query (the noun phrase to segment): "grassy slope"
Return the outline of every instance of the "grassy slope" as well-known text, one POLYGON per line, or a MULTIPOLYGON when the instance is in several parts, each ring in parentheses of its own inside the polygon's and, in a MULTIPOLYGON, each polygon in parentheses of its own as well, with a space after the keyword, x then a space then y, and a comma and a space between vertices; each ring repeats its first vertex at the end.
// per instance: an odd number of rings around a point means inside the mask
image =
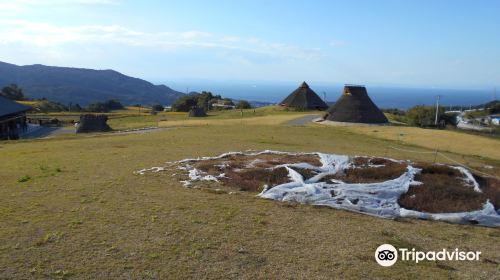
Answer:
MULTIPOLYGON (((406 154, 384 148, 390 141, 363 136, 343 128, 311 126, 306 127, 264 126, 260 122, 250 127, 239 122, 223 126, 215 125, 179 128, 148 134, 89 137, 79 137, 0 144, 0 278, 146 278, 206 277, 211 278, 333 278, 385 277, 412 278, 482 277, 492 279, 499 266, 489 261, 409 264, 400 262, 390 269, 378 267, 373 258, 374 248, 383 243, 429 250, 456 248, 482 251, 483 259, 500 262, 498 246, 500 234, 498 229, 464 226, 417 220, 391 221, 343 211, 306 206, 291 206, 255 198, 252 194, 222 195, 184 188, 167 174, 152 176, 138 176, 131 173, 140 168, 161 165, 166 161, 247 149, 274 149, 294 151, 316 151, 364 155, 381 155, 418 160, 432 160, 428 155, 406 154), (18 183, 17 179, 25 175, 32 177, 28 182, 18 183)), ((482 159, 472 158, 471 162, 477 165, 485 163, 482 159)))
POLYGON ((383 126, 377 126, 375 127, 345 127, 349 130, 358 133, 368 135, 374 137, 392 140, 398 140, 405 143, 416 145, 439 151, 448 151, 456 153, 471 155, 496 159, 500 159, 500 140, 482 136, 473 135, 456 131, 429 129, 423 129, 415 127, 409 127, 399 126, 395 127, 383 126))
MULTIPOLYGON (((109 116, 108 124, 115 130, 122 130, 134 128, 139 128, 157 126, 162 122, 161 126, 173 126, 186 125, 185 120, 189 124, 194 124, 210 120, 211 123, 214 120, 228 119, 240 120, 242 117, 240 110, 218 111, 210 111, 207 118, 190 118, 186 112, 160 112, 155 115, 150 115, 150 109, 135 107, 127 107, 123 110, 117 110, 107 113, 97 113, 109 116)), ((305 114, 320 113, 316 111, 302 112, 286 111, 280 108, 272 107, 265 107, 261 108, 243 110, 243 119, 247 119, 257 117, 269 116, 271 114, 275 116, 290 116, 291 118, 305 114)), ((85 114, 85 112, 53 112, 49 113, 43 113, 29 114, 32 116, 44 118, 56 118, 60 120, 70 121, 79 119, 80 114, 85 114)), ((269 124, 265 120, 263 124, 269 124)), ((34 103, 31 101, 22 101, 29 102, 34 103)))

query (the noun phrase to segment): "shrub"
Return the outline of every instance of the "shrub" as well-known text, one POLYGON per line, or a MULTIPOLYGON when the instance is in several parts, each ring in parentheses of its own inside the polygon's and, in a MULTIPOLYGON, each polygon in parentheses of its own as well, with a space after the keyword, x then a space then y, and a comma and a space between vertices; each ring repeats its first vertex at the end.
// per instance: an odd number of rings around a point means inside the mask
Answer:
POLYGON ((239 109, 248 109, 252 108, 251 104, 248 101, 244 100, 240 100, 237 105, 236 108, 239 109))
POLYGON ((172 105, 172 111, 183 112, 188 112, 192 107, 197 106, 198 102, 198 101, 196 96, 192 96, 188 95, 180 98, 172 105))
POLYGON ((24 94, 22 88, 18 87, 17 84, 12 84, 10 85, 5 87, 1 90, 0 95, 12 100, 23 100, 25 99, 24 94))
POLYGON ((68 110, 74 112, 79 112, 83 111, 83 108, 77 103, 78 104, 73 104, 75 105, 71 104, 69 105, 68 110))
POLYGON ((117 110, 122 109, 124 108, 122 104, 117 100, 116 99, 112 99, 105 102, 96 102, 88 105, 86 110, 90 112, 108 112, 112 110, 117 110))
POLYGON ((68 107, 60 103, 47 100, 43 100, 39 102, 38 103, 36 106, 37 109, 42 112, 55 112, 68 111, 68 107))
POLYGON ((28 175, 25 175, 21 177, 18 179, 18 182, 26 182, 30 180, 32 178, 28 175))
POLYGON ((109 109, 106 107, 104 103, 100 102, 96 102, 96 103, 89 104, 86 109, 86 111, 93 112, 109 112, 109 109))
POLYGON ((111 99, 107 101, 103 104, 109 109, 107 110, 117 110, 124 109, 124 106, 116 99, 111 99))
MULTIPOLYGON (((407 111, 406 115, 408 123, 411 125, 423 127, 429 126, 433 126, 435 123, 436 108, 432 106, 426 106, 420 105, 412 108, 407 111)), ((439 107, 438 115, 444 115, 444 107, 439 107)))
POLYGON ((160 112, 164 110, 164 107, 160 104, 156 104, 152 106, 152 111, 160 112))
POLYGON ((401 116, 403 116, 407 113, 403 110, 402 110, 395 108, 389 108, 385 109, 381 109, 382 112, 394 115, 401 116))

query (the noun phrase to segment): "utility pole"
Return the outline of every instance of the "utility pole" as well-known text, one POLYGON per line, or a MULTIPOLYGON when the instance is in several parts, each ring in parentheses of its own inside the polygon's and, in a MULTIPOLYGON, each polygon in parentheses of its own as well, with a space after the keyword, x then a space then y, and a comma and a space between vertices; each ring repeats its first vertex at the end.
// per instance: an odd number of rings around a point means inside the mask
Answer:
POLYGON ((440 95, 437 95, 436 106, 435 122, 436 127, 438 124, 438 119, 439 107, 439 103, 440 95))

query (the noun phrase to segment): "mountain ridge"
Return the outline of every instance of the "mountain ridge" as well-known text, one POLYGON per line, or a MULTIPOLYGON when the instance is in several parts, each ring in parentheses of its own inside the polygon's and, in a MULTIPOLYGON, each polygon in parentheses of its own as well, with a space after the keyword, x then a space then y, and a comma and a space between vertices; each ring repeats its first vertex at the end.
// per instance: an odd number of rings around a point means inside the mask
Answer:
POLYGON ((66 104, 71 103, 75 104, 86 105, 90 103, 112 99, 117 99, 125 105, 139 104, 148 105, 159 103, 165 105, 171 104, 180 97, 186 94, 174 90, 165 85, 155 85, 145 80, 139 78, 128 76, 112 69, 98 70, 94 69, 70 67, 47 66, 40 64, 26 65, 22 66, 0 61, 0 88, 14 83, 23 89, 26 96, 34 99, 45 98, 66 104))

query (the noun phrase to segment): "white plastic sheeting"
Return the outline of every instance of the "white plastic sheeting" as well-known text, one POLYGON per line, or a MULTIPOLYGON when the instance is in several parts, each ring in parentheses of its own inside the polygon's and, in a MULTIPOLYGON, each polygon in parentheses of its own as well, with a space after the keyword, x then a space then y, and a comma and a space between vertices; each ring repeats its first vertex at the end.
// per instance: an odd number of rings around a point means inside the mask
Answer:
MULTIPOLYGON (((422 170, 413 167, 409 164, 406 171, 399 177, 395 179, 376 183, 345 183, 339 180, 331 180, 327 182, 320 182, 325 176, 337 174, 354 165, 351 157, 341 155, 318 153, 293 153, 267 150, 260 152, 234 152, 226 153, 216 157, 205 157, 193 159, 187 159, 171 163, 176 165, 181 169, 188 171, 189 180, 182 183, 188 187, 195 181, 218 181, 217 178, 224 177, 223 173, 217 176, 209 175, 193 167, 190 163, 200 161, 219 159, 232 155, 241 155, 254 156, 262 154, 277 154, 300 155, 309 154, 318 156, 322 165, 320 168, 307 163, 281 164, 273 168, 285 167, 288 171, 291 182, 286 183, 275 186, 265 186, 263 191, 257 196, 267 199, 325 206, 391 219, 399 217, 403 217, 444 221, 452 223, 469 224, 476 224, 495 227, 500 227, 500 216, 489 201, 485 202, 483 209, 475 211, 456 213, 427 213, 401 208, 397 201, 400 196, 408 191, 410 186, 417 186, 422 183, 414 180, 415 176, 422 170), (311 178, 307 179, 290 167, 296 167, 314 170, 317 174, 311 178)), ((459 170, 465 177, 464 182, 472 187, 476 191, 481 192, 479 185, 469 171, 462 167, 452 167, 459 170)), ((142 174, 146 172, 158 172, 164 170, 163 166, 140 170, 135 173, 142 174)), ((379 165, 369 165, 373 167, 384 168, 379 165)), ((401 162, 392 159, 388 159, 397 162, 401 162)))

